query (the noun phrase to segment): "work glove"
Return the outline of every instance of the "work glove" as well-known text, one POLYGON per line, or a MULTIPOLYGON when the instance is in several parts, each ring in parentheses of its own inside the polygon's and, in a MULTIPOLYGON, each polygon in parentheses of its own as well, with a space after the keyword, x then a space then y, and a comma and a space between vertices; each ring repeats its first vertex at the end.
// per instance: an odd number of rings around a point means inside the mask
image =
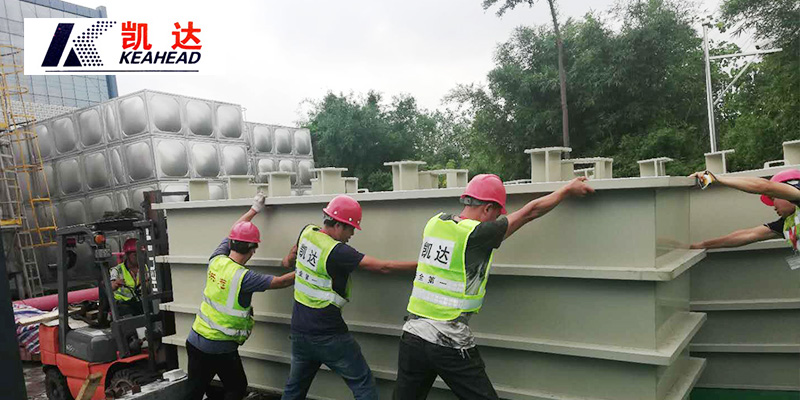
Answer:
POLYGON ((255 195, 251 209, 257 213, 259 213, 264 210, 265 204, 265 198, 264 194, 259 192, 255 195))

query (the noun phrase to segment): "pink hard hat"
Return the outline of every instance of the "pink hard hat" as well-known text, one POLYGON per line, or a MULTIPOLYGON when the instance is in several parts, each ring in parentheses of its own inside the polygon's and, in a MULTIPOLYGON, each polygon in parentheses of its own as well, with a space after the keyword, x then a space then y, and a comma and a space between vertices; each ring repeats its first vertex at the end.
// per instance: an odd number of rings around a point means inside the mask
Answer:
POLYGON ((360 204, 354 199, 346 195, 340 195, 333 198, 323 210, 324 213, 335 220, 354 227, 355 228, 361 230, 360 226, 360 222, 362 218, 362 210, 360 204))
POLYGON ((124 242, 123 247, 123 252, 127 254, 128 253, 135 253, 137 250, 137 239, 133 238, 129 238, 124 242))
POLYGON ((505 206, 507 197, 505 188, 501 180, 497 175, 491 174, 478 174, 470 181, 461 197, 470 197, 478 200, 498 203, 501 207, 501 214, 507 214, 505 206))
MULTIPOLYGON (((796 169, 790 169, 779 172, 775 175, 769 180, 773 182, 789 183, 796 187, 800 188, 800 170, 796 169), (798 181, 793 183, 789 181, 798 181)), ((765 204, 770 207, 774 206, 774 202, 772 198, 765 195, 761 195, 761 201, 765 204)))
POLYGON ((230 234, 228 238, 234 240, 242 242, 255 243, 260 243, 260 232, 258 228, 252 223, 248 221, 242 221, 235 224, 231 230, 230 234))

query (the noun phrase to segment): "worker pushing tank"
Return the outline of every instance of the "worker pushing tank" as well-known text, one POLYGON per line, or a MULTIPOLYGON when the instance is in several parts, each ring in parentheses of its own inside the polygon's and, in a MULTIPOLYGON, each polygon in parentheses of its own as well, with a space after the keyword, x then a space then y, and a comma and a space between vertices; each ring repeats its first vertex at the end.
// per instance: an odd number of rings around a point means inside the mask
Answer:
POLYGON ((797 227, 800 223, 800 169, 787 169, 776 174, 769 180, 756 177, 717 176, 708 171, 697 172, 691 176, 699 180, 703 186, 714 185, 722 185, 745 192, 760 195, 762 203, 773 208, 779 217, 777 220, 754 227, 738 230, 726 235, 716 238, 698 242, 691 245, 692 249, 707 249, 729 247, 737 247, 760 241, 784 237, 795 253, 786 260, 794 270, 800 267, 800 254, 798 250, 798 242, 797 227))
POLYGON ((130 315, 141 315, 143 311, 140 295, 141 295, 141 277, 137 253, 137 240, 134 238, 129 238, 124 242, 123 247, 124 258, 122 262, 109 270, 110 274, 111 286, 118 309, 121 316, 130 315))
POLYGON ((347 244, 357 229, 361 231, 362 211, 360 204, 354 199, 345 195, 340 195, 331 200, 323 210, 323 226, 308 225, 303 228, 297 241, 296 278, 291 326, 291 364, 289 376, 283 395, 282 400, 305 399, 314 378, 322 363, 341 376, 352 391, 356 400, 377 399, 378 395, 374 378, 358 344, 350 333, 341 315, 341 310, 350 300, 350 274, 358 268, 374 272, 414 271, 416 262, 385 261, 361 253, 347 244))
POLYGON ((398 376, 393 398, 400 400, 425 399, 437 376, 441 377, 459 399, 498 399, 476 346, 474 336, 468 325, 470 317, 482 307, 494 251, 506 239, 527 223, 546 214, 567 198, 584 196, 595 191, 585 183, 586 178, 577 178, 552 193, 534 200, 506 217, 506 193, 504 185, 497 175, 482 174, 473 177, 459 200, 465 206, 459 215, 440 213, 430 219, 425 228, 411 295, 407 309, 409 314, 404 325, 399 349, 398 376))
MULTIPOLYGON (((254 255, 260 242, 260 231, 251 221, 264 207, 264 195, 259 193, 254 199, 252 206, 233 226, 229 234, 212 254, 207 270, 207 277, 200 307, 187 339, 189 400, 201 400, 215 374, 221 379, 225 400, 239 400, 245 397, 247 389, 247 380, 237 348, 249 338, 254 325, 252 302, 253 293, 288 287, 294 283, 295 273, 291 272, 277 277, 259 273, 248 269, 244 266, 254 255)), ((288 268, 293 264, 294 253, 290 252, 281 262, 288 268)))

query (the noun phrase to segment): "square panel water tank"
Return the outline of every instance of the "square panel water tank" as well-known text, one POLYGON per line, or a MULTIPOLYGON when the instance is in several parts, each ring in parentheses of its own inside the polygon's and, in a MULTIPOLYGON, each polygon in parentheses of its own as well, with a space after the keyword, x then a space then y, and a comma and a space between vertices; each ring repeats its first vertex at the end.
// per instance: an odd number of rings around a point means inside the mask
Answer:
MULTIPOLYGON (((294 159, 281 159, 278 163, 278 170, 282 172, 292 172, 292 173, 296 172, 295 162, 294 159)), ((297 174, 291 176, 291 181, 294 185, 297 181, 297 174)))
POLYGON ((247 175, 249 172, 247 149, 245 145, 227 144, 223 143, 219 145, 221 149, 222 162, 224 174, 228 176, 235 175, 247 175))
POLYGON ((178 96, 156 93, 150 93, 147 101, 149 112, 148 114, 152 123, 151 132, 155 133, 178 134, 182 134, 181 100, 178 96))
POLYGON ((106 212, 114 212, 118 211, 118 207, 116 203, 116 197, 114 192, 109 191, 100 193, 87 196, 85 202, 89 219, 92 222, 102 219, 106 212))
POLYGON ((251 147, 255 153, 271 153, 273 150, 273 128, 266 125, 258 124, 252 124, 250 128, 250 135, 251 147))
POLYGON ((158 176, 165 178, 184 178, 189 176, 190 167, 187 151, 186 141, 179 139, 169 139, 155 138, 153 139, 158 176))
POLYGON ((85 178, 86 185, 88 190, 96 190, 111 188, 111 173, 107 157, 107 152, 103 150, 82 154, 83 173, 85 178))
POLYGON ((217 178, 220 174, 220 160, 219 149, 216 143, 212 142, 191 141, 189 144, 189 151, 192 169, 192 176, 195 178, 217 178))
POLYGON ((118 211, 121 211, 128 208, 133 208, 130 203, 128 190, 120 188, 113 191, 118 211))
POLYGON ((277 128, 274 132, 275 148, 277 153, 287 155, 292 153, 292 131, 288 128, 277 128))
POLYGON ((54 198, 58 196, 57 187, 57 182, 54 165, 51 161, 43 163, 44 179, 39 181, 37 189, 38 191, 37 195, 40 197, 47 197, 54 198))
POLYGON ((58 214, 59 218, 58 222, 60 227, 82 224, 89 222, 87 216, 86 208, 84 203, 85 199, 81 197, 79 198, 66 199, 61 201, 58 214))
POLYGON ((310 170, 314 168, 314 164, 313 160, 299 160, 297 168, 298 174, 298 185, 310 185, 313 174, 310 170))
POLYGON ((56 178, 58 181, 58 196, 67 196, 79 194, 83 191, 83 182, 80 161, 80 157, 70 157, 55 161, 56 178))
POLYGON ((137 94, 118 100, 117 107, 119 114, 121 130, 124 138, 128 138, 145 133, 148 126, 148 121, 144 98, 142 94, 137 94))
POLYGON ((238 140, 243 139, 242 130, 243 132, 243 124, 241 110, 238 106, 228 105, 221 104, 217 108, 217 121, 219 132, 218 139, 223 139, 238 140))
POLYGON ((210 181, 209 184, 209 200, 223 200, 227 198, 227 190, 226 183, 222 181, 210 181))
MULTIPOLYGON (((175 192, 188 192, 188 182, 160 182, 159 186, 162 193, 175 192)), ((167 203, 176 202, 181 202, 185 201, 186 195, 182 195, 168 196, 164 195, 162 198, 163 202, 167 203)))
POLYGON ((124 144, 124 153, 123 159, 128 181, 133 182, 151 179, 156 177, 156 167, 151 140, 139 140, 141 141, 132 142, 124 144))
POLYGON ((115 186, 120 186, 128 183, 128 178, 125 172, 125 165, 123 156, 124 152, 121 145, 107 147, 107 156, 110 167, 110 172, 112 184, 115 186))
POLYGON ((299 129, 294 132, 294 146, 296 154, 301 155, 310 155, 312 151, 311 137, 309 129, 302 128, 304 129, 299 129))
POLYGON ((188 135, 209 138, 214 138, 214 130, 212 109, 210 104, 204 101, 193 99, 189 99, 186 103, 186 117, 188 124, 188 135))
POLYGON ((51 125, 53 135, 56 149, 59 154, 67 154, 79 150, 79 141, 75 125, 72 115, 68 115, 54 119, 51 125))
POLYGON ((54 140, 51 129, 48 124, 37 124, 35 128, 36 133, 39 146, 39 151, 42 160, 49 160, 56 156, 56 152, 54 140))
POLYGON ((117 116, 114 102, 108 102, 102 106, 105 126, 106 138, 108 143, 119 142, 122 138, 121 131, 117 116))
POLYGON ((77 117, 80 140, 84 148, 101 145, 104 145, 104 129, 100 113, 100 108, 91 108, 77 112, 77 117))

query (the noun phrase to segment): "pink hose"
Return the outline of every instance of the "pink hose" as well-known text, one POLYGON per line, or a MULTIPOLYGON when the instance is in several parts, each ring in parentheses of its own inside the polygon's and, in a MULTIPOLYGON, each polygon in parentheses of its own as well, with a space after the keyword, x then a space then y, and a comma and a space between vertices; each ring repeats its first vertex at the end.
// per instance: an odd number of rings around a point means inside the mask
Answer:
MULTIPOLYGON (((14 304, 23 304, 45 311, 50 311, 58 306, 58 295, 56 294, 51 295, 15 301, 14 304)), ((68 293, 68 301, 70 304, 77 303, 84 301, 97 301, 99 296, 97 287, 88 289, 72 291, 68 293)))

